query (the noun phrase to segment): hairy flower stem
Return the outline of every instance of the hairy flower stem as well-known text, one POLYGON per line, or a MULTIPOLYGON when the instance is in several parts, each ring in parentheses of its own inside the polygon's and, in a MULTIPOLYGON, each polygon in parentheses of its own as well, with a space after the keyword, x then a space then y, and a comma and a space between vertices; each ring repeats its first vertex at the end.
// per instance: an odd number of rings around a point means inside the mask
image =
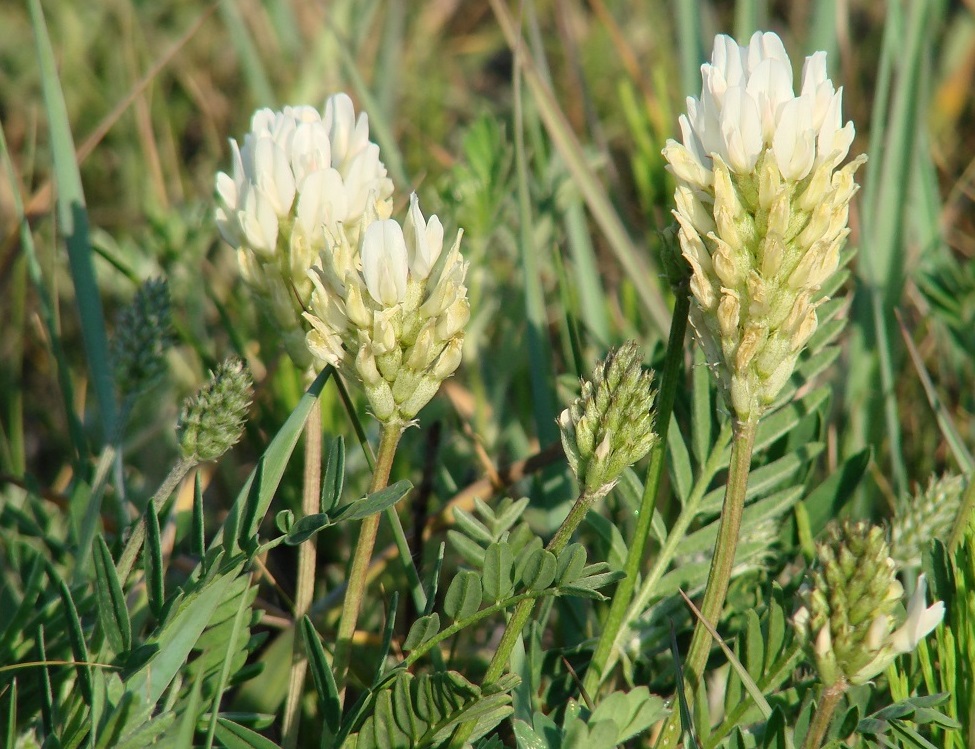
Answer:
MULTIPOLYGON (((300 717, 300 700, 307 669, 307 659, 304 649, 304 641, 298 630, 298 624, 308 612, 314 595, 317 550, 314 536, 299 546, 296 592, 294 602, 294 619, 295 625, 289 686, 283 718, 284 749, 293 749, 297 746, 300 717)), ((321 479, 322 429, 320 403, 315 403, 304 426, 304 462, 302 508, 303 516, 313 515, 319 511, 321 479)))
MULTIPOLYGON (((333 662, 333 669, 338 690, 340 707, 344 700, 346 676, 351 652, 351 646, 365 589, 368 569, 374 547, 380 520, 380 514, 373 514, 362 521, 349 573, 346 593, 340 618, 333 662)), ((383 425, 376 460, 376 465, 369 491, 373 493, 386 487, 395 454, 402 432, 402 425, 397 423, 383 425)))
MULTIPOLYGON (((515 608, 509 620, 501 640, 482 680, 483 685, 493 684, 503 674, 508 664, 512 651, 531 615, 535 602, 534 597, 521 601, 515 608)), ((573 533, 594 503, 599 497, 584 493, 578 497, 569 513, 545 549, 557 555, 565 549, 573 533)), ((476 721, 462 723, 455 732, 451 740, 450 749, 459 749, 468 741, 476 725, 476 721)))
MULTIPOLYGON (((118 579, 123 586, 131 571, 144 542, 146 533, 145 515, 143 514, 140 518, 125 546, 116 567, 118 579)), ((181 458, 172 468, 150 501, 154 509, 158 512, 162 505, 197 462, 188 458, 181 458)))
POLYGON ((625 564, 625 576, 618 584, 594 654, 586 672, 583 684, 584 693, 594 695, 603 678, 603 673, 626 617, 627 609, 632 599, 636 581, 643 559, 665 462, 668 429, 674 402, 683 354, 690 298, 685 289, 680 289, 677 293, 664 365, 657 400, 656 429, 659 437, 652 449, 638 519, 625 564))
MULTIPOLYGON (((735 422, 730 467, 717 538, 701 609, 702 619, 696 624, 688 656, 684 665, 684 672, 689 688, 693 690, 699 687, 707 661, 712 638, 703 621, 716 627, 724 604, 733 568, 744 506, 747 483, 758 420, 735 422)), ((669 718, 658 742, 657 749, 675 749, 681 734, 679 712, 675 710, 669 718)))
POLYGON ((820 749, 834 713, 840 701, 848 686, 846 680, 841 680, 825 688, 817 706, 803 745, 803 749, 820 749))

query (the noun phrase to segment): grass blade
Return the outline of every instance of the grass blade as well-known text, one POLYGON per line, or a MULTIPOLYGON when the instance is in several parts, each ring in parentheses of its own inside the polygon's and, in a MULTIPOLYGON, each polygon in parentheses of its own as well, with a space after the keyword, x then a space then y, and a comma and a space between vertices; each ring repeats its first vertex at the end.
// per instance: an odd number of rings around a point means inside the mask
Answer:
POLYGON ((50 131, 52 152, 58 193, 57 212, 59 227, 65 238, 80 316, 82 335, 89 370, 100 411, 103 438, 108 442, 115 438, 117 415, 113 380, 109 362, 106 328, 92 257, 87 210, 67 112, 57 73, 54 54, 39 0, 30 0, 29 5, 35 36, 43 92, 50 131))

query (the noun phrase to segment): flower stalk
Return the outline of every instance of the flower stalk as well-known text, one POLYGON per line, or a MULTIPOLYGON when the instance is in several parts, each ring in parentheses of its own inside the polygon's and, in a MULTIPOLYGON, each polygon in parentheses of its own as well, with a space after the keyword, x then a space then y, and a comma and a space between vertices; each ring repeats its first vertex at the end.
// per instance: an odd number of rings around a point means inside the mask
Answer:
MULTIPOLYGON (((361 524, 348 575, 347 587, 340 618, 333 662, 333 670, 341 704, 344 700, 345 690, 352 643, 365 590, 368 569, 375 543, 380 520, 380 514, 374 514, 364 519, 361 524)), ((379 491, 387 486, 395 453, 402 434, 402 427, 395 424, 383 424, 379 446, 376 456, 376 466, 369 489, 370 494, 379 491)))
MULTIPOLYGON (((283 720, 284 749, 297 748, 300 713, 300 701, 308 664, 304 646, 304 639, 298 631, 298 624, 309 611, 314 594, 317 552, 316 538, 312 537, 300 545, 298 551, 298 563, 294 612, 295 631, 293 640, 292 663, 283 720)), ((320 402, 312 408, 304 428, 304 460, 302 510, 304 517, 318 512, 320 499, 322 443, 321 408, 320 402)))

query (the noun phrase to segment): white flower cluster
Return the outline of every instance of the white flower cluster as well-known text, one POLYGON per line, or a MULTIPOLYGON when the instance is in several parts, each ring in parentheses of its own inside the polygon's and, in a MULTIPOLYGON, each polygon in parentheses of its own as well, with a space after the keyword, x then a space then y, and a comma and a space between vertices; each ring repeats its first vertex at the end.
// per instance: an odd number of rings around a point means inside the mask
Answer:
POLYGON ((805 59, 800 96, 794 94, 792 68, 780 39, 773 33, 756 33, 745 48, 726 36, 717 36, 710 64, 702 65, 703 86, 700 99, 687 98, 687 114, 680 117, 682 144, 670 139, 663 151, 678 182, 675 198, 682 254, 691 267, 692 324, 739 420, 757 420, 792 374, 797 358, 818 324, 815 307, 824 300, 818 290, 836 270, 847 230, 849 202, 858 188, 852 179, 864 156, 837 170, 848 153, 855 131, 851 122, 842 125, 842 89, 836 91, 827 76, 825 53, 819 52, 805 59))
POLYGON ((370 141, 368 119, 363 112, 357 119, 350 98, 342 93, 328 98, 323 114, 309 106, 257 111, 241 147, 232 140, 233 174, 217 174, 217 224, 224 239, 237 249, 241 274, 267 308, 298 367, 332 364, 362 382, 375 416, 385 423, 407 424, 460 364, 463 330, 470 316, 464 282, 467 266, 459 252, 461 231, 448 252, 443 252, 444 228, 436 216, 425 219, 414 194, 403 226, 391 219, 393 186, 375 143, 370 141))
POLYGON ((407 424, 433 396, 441 384, 460 364, 464 328, 470 316, 465 279, 467 264, 460 255, 460 230, 448 252, 443 252, 444 228, 436 215, 425 220, 414 193, 403 225, 392 219, 382 219, 368 211, 355 241, 347 233, 326 231, 326 248, 321 255, 321 262, 310 273, 315 288, 305 318, 311 326, 306 342, 316 358, 356 376, 363 384, 375 417, 385 423, 407 424))
POLYGON ((687 97, 687 113, 679 118, 684 145, 693 159, 692 168, 678 176, 705 189, 711 184, 712 154, 716 155, 736 173, 746 174, 754 170, 760 156, 770 147, 780 174, 787 180, 802 180, 816 167, 828 162, 832 169, 846 157, 854 136, 853 122, 842 123, 842 89, 836 91, 827 76, 826 52, 816 52, 804 61, 800 96, 794 94, 792 65, 778 36, 770 32, 756 32, 747 47, 740 47, 730 36, 716 36, 711 63, 702 65, 703 88, 700 100, 687 97))
POLYGON ((323 114, 311 106, 285 107, 281 112, 263 108, 255 113, 241 147, 232 139, 232 176, 221 172, 216 177, 217 202, 216 221, 222 237, 237 250, 242 276, 263 301, 283 337, 287 349, 299 368, 311 364, 301 314, 311 297, 312 285, 307 273, 325 247, 325 231, 351 233, 353 242, 366 212, 386 218, 391 214, 393 185, 380 158, 379 147, 369 140, 368 118, 364 112, 356 118, 352 101, 343 93, 328 98, 323 114))

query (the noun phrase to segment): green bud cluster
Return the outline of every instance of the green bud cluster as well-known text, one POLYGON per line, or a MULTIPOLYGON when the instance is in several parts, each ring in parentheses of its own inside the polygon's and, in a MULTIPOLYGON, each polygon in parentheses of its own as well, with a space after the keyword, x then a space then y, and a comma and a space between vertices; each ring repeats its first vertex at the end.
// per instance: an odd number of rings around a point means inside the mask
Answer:
POLYGON ((931 478, 926 489, 903 501, 899 505, 891 527, 891 540, 892 556, 900 567, 920 567, 922 553, 931 541, 937 538, 946 539, 957 515, 966 486, 965 480, 962 476, 947 474, 939 478, 931 478))
POLYGON ((195 463, 217 460, 240 439, 252 399, 252 379, 241 360, 232 357, 222 362, 212 374, 209 380, 194 396, 187 398, 184 402, 177 426, 177 434, 180 450, 184 459, 195 463))
POLYGON ((817 548, 818 566, 811 574, 811 582, 803 591, 803 606, 794 618, 796 628, 807 644, 821 679, 827 687, 843 680, 853 684, 864 684, 882 671, 897 654, 889 642, 894 624, 894 613, 903 596, 903 588, 895 577, 895 569, 883 528, 863 522, 832 525, 817 548))
POLYGON ((656 394, 652 387, 653 372, 642 369, 642 352, 632 340, 608 354, 604 361, 596 366, 591 380, 582 380, 580 397, 558 417, 562 442, 570 466, 586 495, 597 497, 604 495, 614 486, 623 470, 647 454, 656 441, 653 407, 656 394))
POLYGON ((110 355, 116 383, 122 397, 131 400, 149 389, 163 378, 166 370, 165 351, 173 345, 172 317, 168 282, 163 278, 146 280, 139 288, 131 303, 125 306, 118 315, 110 355))

